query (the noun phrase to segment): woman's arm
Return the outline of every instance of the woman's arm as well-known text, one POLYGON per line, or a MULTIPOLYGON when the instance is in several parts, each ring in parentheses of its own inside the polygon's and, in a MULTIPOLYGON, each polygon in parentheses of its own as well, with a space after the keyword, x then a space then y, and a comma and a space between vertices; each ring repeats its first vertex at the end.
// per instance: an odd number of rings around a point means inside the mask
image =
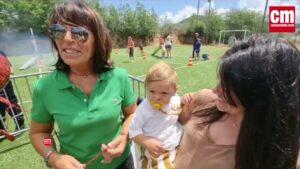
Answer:
POLYGON ((73 157, 68 155, 61 155, 55 151, 54 139, 53 138, 52 134, 54 123, 50 123, 44 124, 33 121, 31 122, 30 133, 30 139, 33 146, 39 154, 43 156, 44 157, 48 156, 48 164, 54 169, 63 169, 67 168, 72 169, 83 169, 85 165, 82 164, 73 157), (51 139, 51 144, 45 144, 44 141, 46 139, 51 139))
POLYGON ((33 146, 40 155, 44 157, 50 150, 55 150, 55 146, 53 141, 54 141, 52 134, 53 128, 54 123, 50 123, 44 124, 33 121, 31 122, 30 133, 30 139, 33 146), (51 139, 51 145, 45 145, 44 142, 45 139, 51 139))
POLYGON ((191 114, 185 111, 182 111, 179 116, 178 121, 180 124, 184 125, 185 124, 190 120, 191 114))
POLYGON ((121 134, 122 135, 126 136, 128 139, 128 134, 130 126, 134 113, 135 112, 137 108, 137 104, 135 102, 134 104, 125 108, 124 111, 125 120, 123 124, 123 128, 121 134))
POLYGON ((132 105, 128 106, 123 110, 125 118, 125 121, 124 121, 122 130, 120 136, 117 137, 111 142, 106 145, 102 145, 103 152, 104 162, 107 163, 111 162, 113 158, 118 157, 120 157, 124 151, 127 143, 128 141, 128 134, 131 122, 135 111, 137 107, 136 103, 135 103, 132 105))

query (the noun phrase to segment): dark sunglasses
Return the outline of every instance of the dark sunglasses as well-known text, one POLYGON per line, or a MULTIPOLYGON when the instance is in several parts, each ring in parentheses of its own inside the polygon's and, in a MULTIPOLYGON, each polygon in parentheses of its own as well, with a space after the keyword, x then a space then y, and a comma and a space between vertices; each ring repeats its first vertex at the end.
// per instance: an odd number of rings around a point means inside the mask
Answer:
MULTIPOLYGON (((51 38, 59 40, 64 38, 68 29, 67 27, 60 24, 53 24, 49 26, 49 31, 51 38)), ((77 40, 83 43, 84 43, 88 40, 89 34, 88 30, 82 27, 78 27, 80 26, 76 27, 72 27, 70 33, 71 31, 71 38, 75 40, 77 40)))

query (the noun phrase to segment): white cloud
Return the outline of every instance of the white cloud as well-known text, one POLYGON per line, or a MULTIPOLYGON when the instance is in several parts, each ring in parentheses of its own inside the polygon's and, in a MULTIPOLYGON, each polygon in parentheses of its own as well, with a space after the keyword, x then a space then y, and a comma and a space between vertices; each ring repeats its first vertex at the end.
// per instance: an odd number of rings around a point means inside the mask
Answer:
MULTIPOLYGON (((251 9, 257 11, 264 11, 266 1, 258 0, 239 0, 238 5, 239 3, 239 8, 243 9, 244 8, 251 9)), ((269 0, 268 2, 268 6, 286 6, 290 5, 291 6, 295 6, 300 5, 300 1, 298 0, 269 0)))
POLYGON ((174 14, 171 12, 167 12, 159 17, 160 21, 162 22, 167 19, 168 20, 172 22, 173 23, 177 23, 197 13, 197 8, 196 8, 192 6, 186 6, 176 14, 174 14))
MULTIPOLYGON (((239 3, 238 4, 240 9, 247 9, 259 12, 263 12, 264 10, 265 5, 265 1, 259 0, 239 0, 239 3)), ((273 0, 269 0, 269 5, 271 1, 275 1, 273 0)))
POLYGON ((218 14, 224 14, 230 11, 230 9, 228 8, 219 8, 217 9, 216 9, 218 14))
MULTIPOLYGON (((159 18, 161 23, 167 20, 173 23, 177 23, 197 13, 197 8, 193 6, 185 6, 184 8, 177 13, 167 12, 166 12, 162 15, 159 18)), ((240 9, 246 9, 255 11, 259 12, 263 12, 265 7, 265 1, 259 0, 239 0, 238 3, 240 9)), ((283 5, 289 5, 296 6, 296 22, 300 24, 300 1, 296 0, 269 0, 268 6, 283 5)), ((209 4, 207 1, 199 10, 199 15, 204 15, 205 11, 209 8, 209 4)), ((223 14, 231 10, 228 8, 219 8, 217 9, 216 9, 218 14, 223 14)), ((211 8, 214 8, 215 4, 214 5, 214 1, 212 1, 211 6, 211 8)), ((267 12, 268 14, 268 10, 267 8, 267 12)))
MULTIPOLYGON (((162 15, 159 18, 159 19, 161 23, 167 20, 173 23, 177 23, 193 15, 193 14, 197 14, 197 8, 192 6, 185 6, 185 7, 176 14, 175 14, 171 12, 166 12, 162 15)), ((199 15, 204 15, 205 11, 208 9, 209 5, 207 2, 203 7, 199 8, 199 15)), ((227 12, 231 9, 220 8, 216 11, 220 14, 222 14, 227 12)), ((211 8, 214 8, 214 4, 212 0, 211 8)))
MULTIPOLYGON (((239 6, 241 9, 246 8, 250 10, 253 10, 259 12, 263 12, 264 10, 266 1, 258 0, 239 0, 239 6)), ((300 1, 298 0, 269 0, 268 5, 269 6, 296 6, 296 23, 300 23, 300 16, 299 18, 300 10, 300 1)), ((267 15, 269 11, 269 10, 267 7, 267 15)))
POLYGON ((255 8, 262 11, 264 10, 265 1, 259 0, 239 0, 238 5, 240 9, 249 8, 255 8))

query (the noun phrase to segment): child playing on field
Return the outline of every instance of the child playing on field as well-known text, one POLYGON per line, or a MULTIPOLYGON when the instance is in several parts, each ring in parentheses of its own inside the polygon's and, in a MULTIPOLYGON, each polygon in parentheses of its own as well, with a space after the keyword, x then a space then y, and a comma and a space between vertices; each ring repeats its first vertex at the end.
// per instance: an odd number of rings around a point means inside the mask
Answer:
POLYGON ((172 46, 173 41, 172 40, 172 36, 171 35, 167 35, 166 38, 165 45, 167 58, 172 58, 171 52, 172 48, 173 44, 172 46))
POLYGON ((157 52, 161 49, 162 51, 162 58, 166 57, 165 56, 166 51, 165 44, 165 37, 166 36, 162 35, 159 37, 159 45, 154 51, 154 52, 150 55, 155 56, 157 52))
POLYGON ((181 111, 180 102, 180 98, 177 94, 177 83, 178 79, 175 70, 169 65, 163 62, 161 62, 152 66, 146 76, 147 98, 141 103, 137 109, 130 128, 129 137, 142 147, 141 168, 144 169, 149 169, 156 168, 159 166, 166 166, 164 167, 174 169, 174 162, 176 153, 176 149, 179 144, 182 134, 182 130, 181 126, 178 122, 178 116, 181 111))
POLYGON ((134 42, 131 36, 128 37, 128 42, 129 56, 131 61, 135 60, 134 59, 134 45, 135 47, 134 42))
POLYGON ((193 51, 192 58, 196 58, 195 59, 198 60, 200 59, 199 52, 200 54, 201 44, 201 40, 199 36, 199 34, 200 33, 196 32, 194 38, 193 47, 193 51), (196 57, 194 55, 196 52, 196 57))
POLYGON ((143 57, 145 56, 144 46, 142 41, 141 39, 139 46, 142 58, 143 57))

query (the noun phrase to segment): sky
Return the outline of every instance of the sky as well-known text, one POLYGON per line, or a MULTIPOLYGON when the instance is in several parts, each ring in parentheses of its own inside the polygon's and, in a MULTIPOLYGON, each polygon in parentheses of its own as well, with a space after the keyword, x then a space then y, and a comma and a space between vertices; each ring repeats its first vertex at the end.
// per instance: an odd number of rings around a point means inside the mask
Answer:
MULTIPOLYGON (((161 21, 167 18, 169 20, 174 23, 179 22, 191 16, 192 15, 197 13, 197 8, 198 0, 100 0, 100 3, 105 6, 113 5, 117 7, 127 3, 133 8, 135 8, 136 3, 139 2, 143 4, 147 9, 153 9, 158 15, 161 21)), ((211 0, 211 8, 216 9, 219 14, 223 14, 232 9, 248 9, 258 11, 263 13, 265 5, 266 0, 211 0)), ((300 24, 300 0, 269 0, 268 6, 278 6, 285 5, 296 6, 296 22, 300 24)), ((200 7, 199 11, 200 15, 203 15, 205 10, 208 9, 208 0, 200 0, 200 7)))

